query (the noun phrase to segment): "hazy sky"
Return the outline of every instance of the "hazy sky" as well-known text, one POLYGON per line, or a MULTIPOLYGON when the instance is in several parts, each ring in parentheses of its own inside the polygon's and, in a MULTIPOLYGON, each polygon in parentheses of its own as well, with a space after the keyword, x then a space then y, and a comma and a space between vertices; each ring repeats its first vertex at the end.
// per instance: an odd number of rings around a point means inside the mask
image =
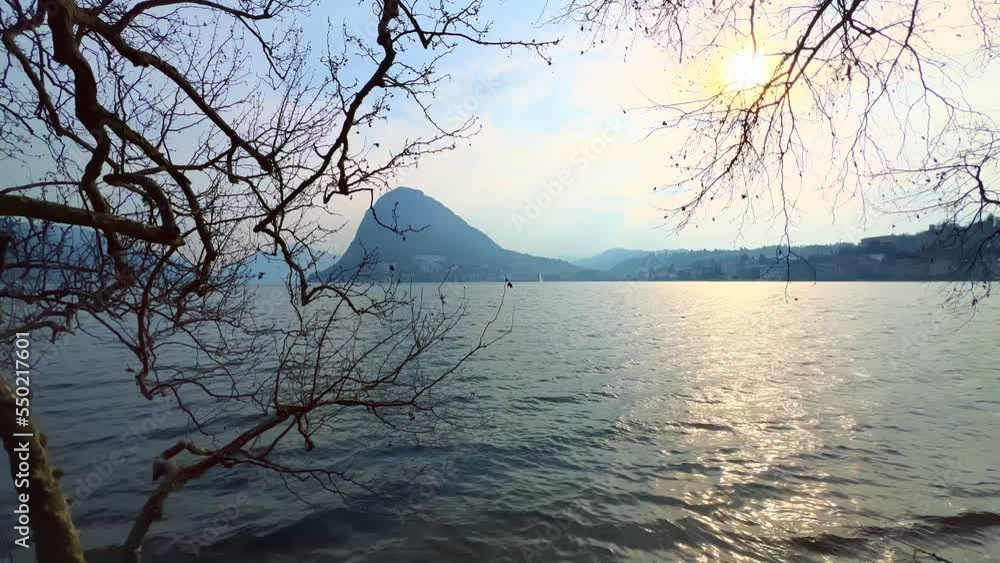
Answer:
MULTIPOLYGON (((394 184, 419 188, 444 204, 506 248, 539 255, 561 257, 590 255, 612 247, 647 249, 749 247, 777 243, 784 223, 764 211, 741 226, 732 217, 704 218, 676 235, 662 228, 664 198, 652 189, 668 180, 669 162, 685 132, 680 130, 648 136, 661 117, 641 107, 670 98, 691 85, 717 83, 735 52, 679 66, 671 54, 646 43, 633 43, 626 53, 623 41, 594 46, 573 26, 540 26, 541 1, 511 0, 493 4, 494 37, 509 39, 563 39, 550 53, 552 66, 527 50, 501 50, 464 45, 439 68, 449 75, 437 93, 435 116, 447 126, 477 115, 482 131, 454 151, 429 156, 416 168, 403 171, 394 184)), ((807 163, 802 187, 791 192, 796 208, 792 222, 792 241, 799 244, 854 241, 866 235, 925 229, 931 218, 913 219, 862 212, 859 201, 838 201, 817 189, 829 163, 819 158, 807 163)), ((413 106, 392 111, 393 122, 371 134, 384 146, 395 146, 428 130, 413 106)), ((324 3, 307 23, 307 36, 322 42, 328 22, 338 27, 346 18, 360 26, 372 26, 375 20, 339 3, 324 3)), ((332 240, 332 250, 340 252, 349 244, 367 202, 332 199, 346 226, 332 240)), ((1000 80, 987 78, 970 83, 965 92, 980 109, 1000 117, 1000 80)))
MULTIPOLYGON (((765 213, 738 229, 732 218, 712 222, 709 217, 675 235, 662 228, 661 198, 651 188, 666 181, 669 154, 675 152, 683 131, 646 137, 658 120, 656 113, 639 109, 694 81, 717 81, 726 68, 725 60, 706 60, 695 68, 674 64, 669 54, 646 43, 633 44, 627 55, 622 43, 591 47, 575 27, 535 26, 540 14, 539 2, 505 2, 497 16, 496 35, 508 38, 563 38, 561 45, 551 51, 553 66, 528 52, 471 48, 459 50, 443 69, 452 76, 436 101, 439 114, 457 120, 459 116, 479 115, 483 131, 455 151, 428 157, 418 168, 402 172, 396 184, 418 188, 437 199, 506 248, 546 256, 583 256, 613 247, 648 249, 758 246, 778 242, 783 224, 765 213)), ((896 215, 862 214, 859 201, 837 201, 809 184, 820 184, 825 164, 820 157, 807 165, 802 188, 792 193, 797 208, 791 233, 796 244, 850 241, 874 234, 925 229, 931 218, 910 219, 896 215)), ((995 112, 1000 105, 988 92, 996 92, 996 80, 972 84, 970 95, 981 107, 995 112)), ((335 244, 342 249, 353 235, 361 205, 343 209, 350 221, 335 244)), ((381 134, 403 137, 420 128, 419 116, 413 115, 381 134)))

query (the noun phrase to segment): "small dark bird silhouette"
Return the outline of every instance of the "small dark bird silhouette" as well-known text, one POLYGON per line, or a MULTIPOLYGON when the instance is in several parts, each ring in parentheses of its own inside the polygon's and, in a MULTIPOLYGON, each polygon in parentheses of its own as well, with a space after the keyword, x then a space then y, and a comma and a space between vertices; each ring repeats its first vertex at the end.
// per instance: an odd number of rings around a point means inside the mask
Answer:
POLYGON ((505 276, 505 284, 507 288, 512 288, 514 287, 507 276, 505 276))
POLYGON ((390 264, 389 267, 389 271, 391 272, 395 271, 395 269, 394 265, 390 264))

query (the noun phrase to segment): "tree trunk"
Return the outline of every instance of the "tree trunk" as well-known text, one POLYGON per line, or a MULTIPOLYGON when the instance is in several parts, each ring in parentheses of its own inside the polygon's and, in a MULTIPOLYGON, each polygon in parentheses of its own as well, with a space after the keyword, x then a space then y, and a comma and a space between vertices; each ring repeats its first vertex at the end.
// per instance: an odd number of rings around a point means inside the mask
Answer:
POLYGON ((66 498, 62 494, 60 481, 49 461, 45 438, 29 417, 26 427, 17 425, 15 392, 5 380, 0 379, 0 434, 9 458, 12 478, 16 481, 23 450, 27 449, 28 455, 27 487, 17 488, 17 494, 29 494, 28 504, 33 547, 38 563, 86 563, 66 498), (15 433, 32 435, 14 437, 15 433))
POLYGON ((162 482, 146 500, 127 537, 121 548, 119 562, 124 563, 142 563, 142 547, 154 523, 162 519, 164 507, 167 497, 173 492, 179 489, 189 481, 198 477, 210 468, 217 464, 216 459, 210 458, 178 470, 172 469, 164 476, 162 482))
POLYGON ((120 559, 121 563, 140 563, 142 559, 142 546, 154 522, 162 518, 164 504, 168 495, 179 486, 174 480, 174 476, 169 475, 146 501, 139 515, 133 525, 121 549, 120 559))

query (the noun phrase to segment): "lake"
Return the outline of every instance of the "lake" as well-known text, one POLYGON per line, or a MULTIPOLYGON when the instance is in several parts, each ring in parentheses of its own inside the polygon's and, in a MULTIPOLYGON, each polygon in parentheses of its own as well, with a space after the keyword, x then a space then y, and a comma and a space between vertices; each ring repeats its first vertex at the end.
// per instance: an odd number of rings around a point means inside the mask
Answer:
MULTIPOLYGON (((244 470, 220 471, 173 494, 150 542, 149 553, 167 560, 249 561, 913 561, 915 546, 956 562, 1000 559, 1000 315, 994 298, 977 312, 943 307, 948 285, 920 283, 689 283, 519 283, 506 298, 515 308, 513 334, 475 358, 444 389, 475 424, 444 428, 417 443, 366 442, 360 429, 348 426, 335 445, 323 444, 308 455, 342 459, 347 447, 359 466, 397 487, 394 497, 346 502, 320 489, 292 497, 279 479, 244 470)), ((82 333, 49 350, 49 363, 32 379, 39 422, 47 432, 88 549, 121 542, 151 485, 151 458, 187 431, 181 416, 140 399, 118 347, 82 333)), ((474 310, 484 311, 501 294, 500 284, 468 284, 449 288, 456 293, 465 288, 474 310)), ((12 501, 10 480, 3 480, 2 498, 12 501)), ((10 535, 9 514, 2 514, 4 535, 10 535)))

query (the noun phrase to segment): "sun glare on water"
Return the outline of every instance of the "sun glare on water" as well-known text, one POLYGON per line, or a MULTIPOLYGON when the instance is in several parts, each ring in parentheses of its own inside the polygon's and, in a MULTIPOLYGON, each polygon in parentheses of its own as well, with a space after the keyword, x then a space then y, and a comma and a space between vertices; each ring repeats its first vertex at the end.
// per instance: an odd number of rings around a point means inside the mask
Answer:
POLYGON ((725 69, 724 86, 727 91, 742 91, 751 90, 763 86, 770 77, 770 70, 766 58, 752 50, 746 49, 735 54, 726 62, 725 69))

